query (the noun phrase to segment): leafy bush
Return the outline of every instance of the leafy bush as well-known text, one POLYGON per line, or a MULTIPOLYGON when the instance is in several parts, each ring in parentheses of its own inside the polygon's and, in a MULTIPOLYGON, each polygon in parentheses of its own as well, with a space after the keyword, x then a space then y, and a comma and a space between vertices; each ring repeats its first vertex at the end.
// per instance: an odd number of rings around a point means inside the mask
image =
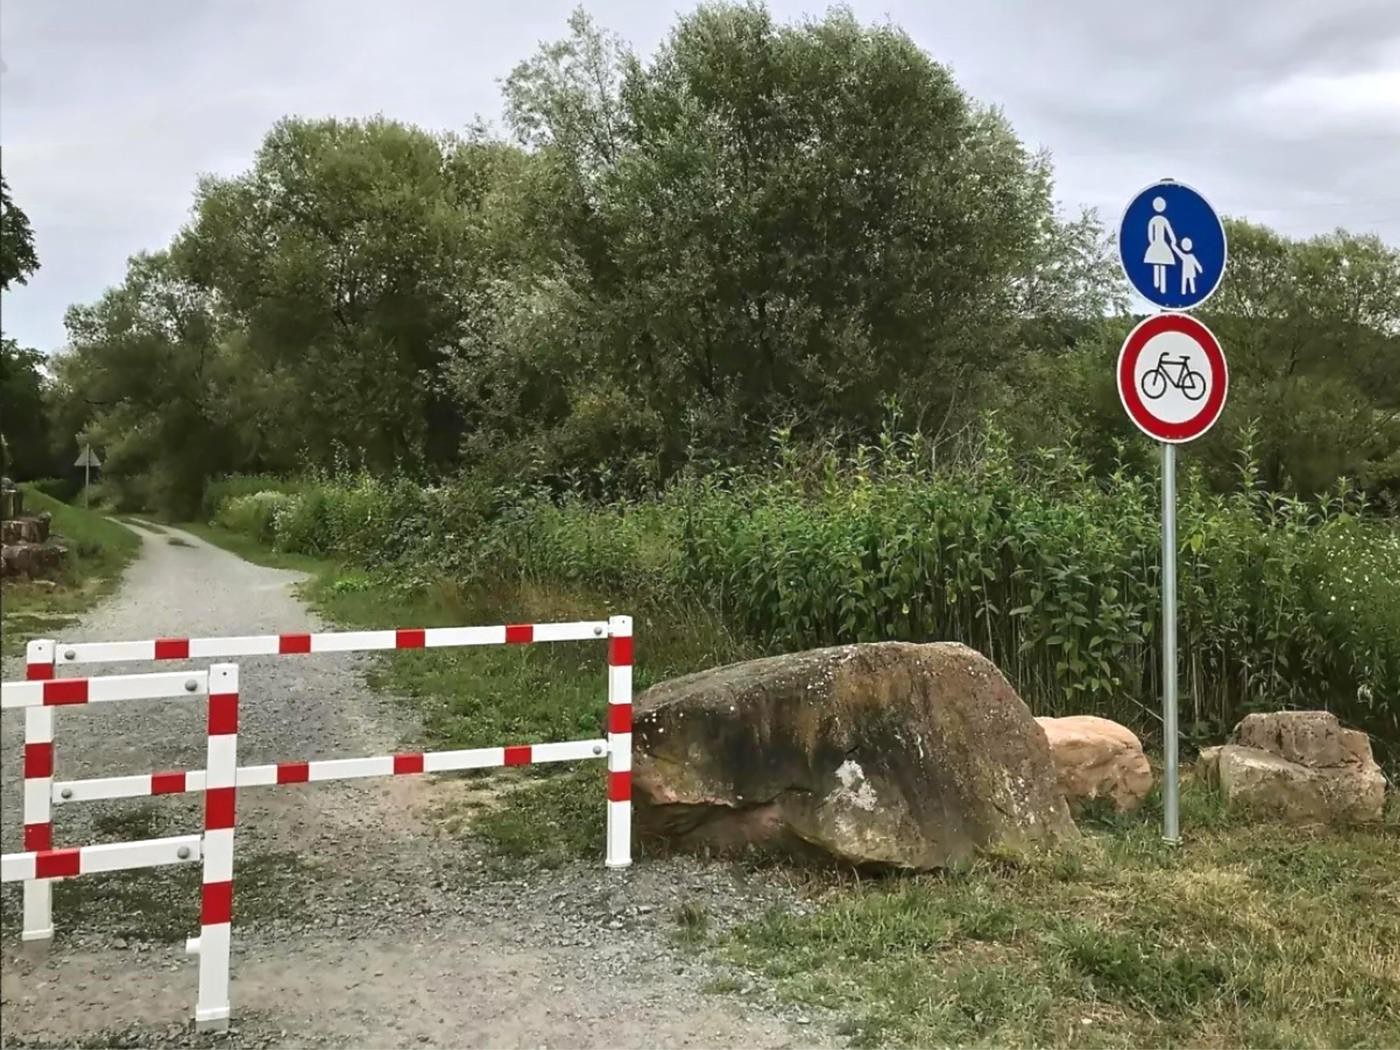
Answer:
POLYGON ((214 517, 215 523, 223 527, 249 536, 263 543, 277 545, 277 523, 280 517, 285 517, 287 510, 299 501, 299 497, 284 492, 258 491, 228 499, 217 511, 214 517))

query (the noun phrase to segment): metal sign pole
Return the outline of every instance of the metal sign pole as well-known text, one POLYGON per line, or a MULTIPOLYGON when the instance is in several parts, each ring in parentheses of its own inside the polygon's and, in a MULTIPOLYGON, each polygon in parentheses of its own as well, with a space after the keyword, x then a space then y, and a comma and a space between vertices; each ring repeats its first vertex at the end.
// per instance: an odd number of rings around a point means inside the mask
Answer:
POLYGON ((1169 843, 1179 843, 1178 697, 1177 692, 1176 511, 1176 451, 1174 443, 1162 442, 1162 608, 1163 622, 1162 637, 1164 782, 1163 787, 1163 838, 1169 843))
POLYGON ((90 456, 85 448, 84 465, 85 474, 84 495, 84 505, 85 509, 89 509, 90 475, 90 471, 91 465, 90 456))

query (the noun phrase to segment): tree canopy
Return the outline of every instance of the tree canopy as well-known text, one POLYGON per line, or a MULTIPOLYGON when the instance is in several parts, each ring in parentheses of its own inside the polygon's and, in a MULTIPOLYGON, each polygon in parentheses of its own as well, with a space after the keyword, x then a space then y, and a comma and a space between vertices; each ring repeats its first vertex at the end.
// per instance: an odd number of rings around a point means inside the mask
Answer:
MULTIPOLYGON (((742 461, 778 426, 812 438, 869 439, 890 411, 939 438, 967 429, 989 409, 1016 404, 1024 442, 1071 437, 1109 461, 1127 435, 1106 360, 1130 323, 1124 286, 1099 218, 1056 210, 1050 157, 1026 149, 1000 112, 968 98, 948 71, 892 25, 864 26, 845 10, 786 26, 760 7, 718 4, 685 15, 654 54, 644 58, 576 12, 566 37, 521 62, 503 84, 509 137, 478 127, 461 134, 435 133, 385 119, 279 121, 242 175, 201 182, 190 221, 166 251, 134 258, 124 284, 68 316, 71 347, 59 366, 54 409, 67 432, 86 425, 109 447, 108 477, 139 498, 194 505, 202 479, 229 469, 281 471, 351 464, 437 477, 467 469, 497 480, 582 484, 603 494, 656 485, 681 468, 742 461)), ((1232 266, 1206 317, 1224 339, 1236 373, 1228 419, 1201 449, 1220 477, 1248 439, 1272 485, 1314 493, 1348 473, 1379 492, 1400 489, 1396 338, 1400 317, 1400 254, 1375 239, 1339 234, 1298 243, 1254 225, 1231 224, 1232 266)))

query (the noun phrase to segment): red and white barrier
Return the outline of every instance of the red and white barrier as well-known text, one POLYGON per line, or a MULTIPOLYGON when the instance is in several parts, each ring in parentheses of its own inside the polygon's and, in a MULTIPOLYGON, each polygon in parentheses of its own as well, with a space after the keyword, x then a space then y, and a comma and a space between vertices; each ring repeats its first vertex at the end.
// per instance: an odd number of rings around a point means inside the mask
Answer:
MULTIPOLYGON (((24 881, 24 939, 44 939, 52 935, 51 887, 53 879, 203 860, 204 865, 201 912, 202 936, 186 945, 200 956, 196 1027, 201 1030, 224 1030, 229 1019, 229 973, 238 696, 238 666, 223 663, 202 671, 62 681, 32 681, 0 684, 0 706, 49 715, 46 731, 52 737, 52 706, 59 704, 208 695, 208 711, 205 833, 65 849, 42 848, 0 857, 0 881, 24 881)), ((40 815, 30 799, 42 789, 47 800, 52 773, 51 740, 26 742, 26 839, 52 838, 48 811, 40 815)))
MULTIPOLYGON (((0 709, 25 708, 25 736, 23 770, 23 849, 38 853, 53 850, 51 804, 54 763, 54 707, 80 704, 203 695, 208 692, 208 672, 198 671, 132 675, 90 679, 52 679, 53 641, 32 641, 27 648, 27 681, 0 684, 0 709)), ((47 881, 35 880, 24 883, 22 939, 28 942, 52 938, 52 887, 47 881)))
MULTIPOLYGON (((53 706, 140 697, 187 695, 191 676, 181 672, 87 679, 56 679, 59 665, 200 659, 211 657, 306 654, 608 639, 608 711, 605 739, 252 766, 235 770, 235 785, 245 787, 458 770, 608 757, 608 812, 605 860, 610 868, 630 865, 632 682, 632 618, 622 615, 601 621, 262 635, 219 638, 168 638, 121 642, 69 643, 46 640, 30 642, 26 657, 26 683, 5 683, 5 707, 26 707, 25 849, 42 850, 52 847, 52 805, 63 803, 205 790, 205 771, 190 770, 54 783, 53 706)), ((48 885, 26 884, 24 939, 39 940, 53 936, 48 885)))

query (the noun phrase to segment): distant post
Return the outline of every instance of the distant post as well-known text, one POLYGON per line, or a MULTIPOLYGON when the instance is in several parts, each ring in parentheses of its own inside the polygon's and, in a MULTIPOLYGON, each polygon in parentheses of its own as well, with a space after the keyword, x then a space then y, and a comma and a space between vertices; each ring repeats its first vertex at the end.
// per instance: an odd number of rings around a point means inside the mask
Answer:
POLYGON ((85 509, 89 507, 90 474, 93 467, 101 468, 101 463, 89 444, 82 440, 81 435, 79 439, 81 451, 74 465, 84 467, 84 505, 85 509))

